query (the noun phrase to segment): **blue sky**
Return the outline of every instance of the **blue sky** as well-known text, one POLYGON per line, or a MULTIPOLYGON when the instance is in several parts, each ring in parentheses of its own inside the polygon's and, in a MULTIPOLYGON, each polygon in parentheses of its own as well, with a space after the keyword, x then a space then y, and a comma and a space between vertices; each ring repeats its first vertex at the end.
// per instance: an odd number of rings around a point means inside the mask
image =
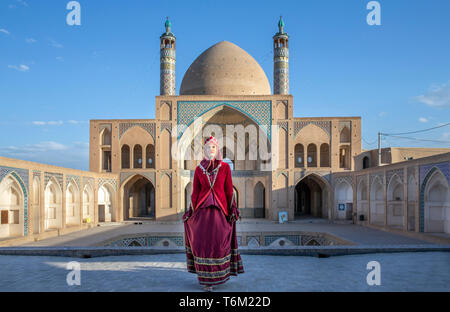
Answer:
MULTIPOLYGON (((66 20, 68 0, 0 0, 0 155, 79 169, 88 169, 89 119, 155 118, 154 97, 159 94, 159 37, 164 30, 165 17, 169 16, 177 39, 176 88, 177 95, 185 71, 200 53, 217 42, 227 40, 239 45, 260 63, 272 84, 272 36, 276 32, 279 15, 283 16, 290 39, 290 90, 294 97, 294 117, 362 116, 363 149, 376 148, 377 132, 396 133, 430 128, 450 122, 450 0, 409 0, 381 1, 381 26, 369 26, 366 22, 368 0, 250 1, 215 1, 81 0, 81 26, 67 26, 66 20)), ((450 147, 450 126, 409 136, 443 142, 417 141, 388 137, 383 140, 383 146, 436 147, 450 147)))

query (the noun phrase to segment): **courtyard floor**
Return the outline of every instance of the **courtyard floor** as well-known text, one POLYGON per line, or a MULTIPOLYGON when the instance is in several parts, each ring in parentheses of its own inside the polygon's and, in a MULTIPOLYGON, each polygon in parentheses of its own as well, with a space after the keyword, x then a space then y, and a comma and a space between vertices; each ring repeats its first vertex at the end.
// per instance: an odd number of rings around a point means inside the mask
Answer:
MULTIPOLYGON (((415 252, 413 253, 395 253, 340 256, 325 258, 286 256, 242 255, 245 273, 236 277, 232 276, 229 281, 216 287, 214 291, 234 291, 238 292, 257 291, 265 292, 326 291, 450 291, 450 252, 415 252), (365 280, 370 271, 366 268, 369 261, 379 261, 380 267, 381 285, 369 286, 365 280)), ((77 291, 124 291, 128 292, 157 291, 167 292, 202 291, 197 281, 196 275, 186 271, 185 254, 164 254, 160 255, 124 256, 113 256, 85 259, 57 257, 22 256, 0 256, 0 291, 43 291, 47 292, 60 291, 68 292, 77 291), (66 278, 71 271, 67 269, 67 264, 72 261, 80 262, 80 285, 68 286, 66 278)))
MULTIPOLYGON (((450 235, 446 234, 440 236, 427 233, 415 233, 411 232, 405 233, 395 233, 395 231, 386 231, 374 228, 352 224, 343 224, 333 223, 324 219, 314 218, 298 220, 283 224, 280 224, 265 220, 257 219, 248 219, 237 222, 236 226, 238 232, 265 232, 288 231, 325 232, 351 242, 357 245, 361 244, 368 245, 385 245, 443 243, 450 244, 450 235)), ((102 246, 103 242, 122 235, 144 233, 184 233, 184 224, 181 222, 159 222, 145 221, 140 224, 135 224, 131 222, 104 224, 90 229, 79 231, 34 242, 25 242, 19 243, 15 246, 102 246)))

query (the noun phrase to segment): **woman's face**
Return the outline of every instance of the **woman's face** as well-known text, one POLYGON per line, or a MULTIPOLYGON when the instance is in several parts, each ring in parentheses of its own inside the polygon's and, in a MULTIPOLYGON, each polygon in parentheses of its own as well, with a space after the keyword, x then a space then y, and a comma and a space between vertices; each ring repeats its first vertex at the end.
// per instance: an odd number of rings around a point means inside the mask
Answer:
POLYGON ((213 159, 215 157, 216 153, 216 149, 217 149, 216 145, 212 143, 208 143, 206 147, 206 156, 210 158, 208 159, 213 159))

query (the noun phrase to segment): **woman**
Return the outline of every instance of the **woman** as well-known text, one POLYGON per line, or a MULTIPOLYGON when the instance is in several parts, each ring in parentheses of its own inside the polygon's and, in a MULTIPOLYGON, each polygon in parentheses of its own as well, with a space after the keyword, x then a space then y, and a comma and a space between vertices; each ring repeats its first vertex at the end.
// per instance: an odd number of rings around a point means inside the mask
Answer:
POLYGON ((203 159, 196 168, 193 183, 193 191, 189 208, 183 216, 185 232, 185 241, 187 265, 188 272, 197 274, 198 280, 206 291, 212 291, 212 286, 225 283, 232 275, 236 276, 244 272, 242 261, 238 249, 236 233, 236 220, 240 217, 234 196, 230 165, 223 163, 218 141, 212 136, 205 140, 203 159))

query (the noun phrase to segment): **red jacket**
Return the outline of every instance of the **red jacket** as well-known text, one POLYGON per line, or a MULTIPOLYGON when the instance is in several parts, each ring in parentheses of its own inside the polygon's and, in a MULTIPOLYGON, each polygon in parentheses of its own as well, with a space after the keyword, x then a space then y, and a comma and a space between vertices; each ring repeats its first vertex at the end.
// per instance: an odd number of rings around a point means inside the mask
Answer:
MULTIPOLYGON (((228 216, 232 208, 231 203, 233 195, 233 188, 231 172, 229 164, 222 161, 219 169, 218 170, 216 179, 212 189, 213 193, 225 215, 228 216)), ((191 198, 193 208, 195 211, 207 197, 211 191, 211 188, 206 175, 200 166, 197 166, 195 170, 193 185, 193 190, 191 198)))

